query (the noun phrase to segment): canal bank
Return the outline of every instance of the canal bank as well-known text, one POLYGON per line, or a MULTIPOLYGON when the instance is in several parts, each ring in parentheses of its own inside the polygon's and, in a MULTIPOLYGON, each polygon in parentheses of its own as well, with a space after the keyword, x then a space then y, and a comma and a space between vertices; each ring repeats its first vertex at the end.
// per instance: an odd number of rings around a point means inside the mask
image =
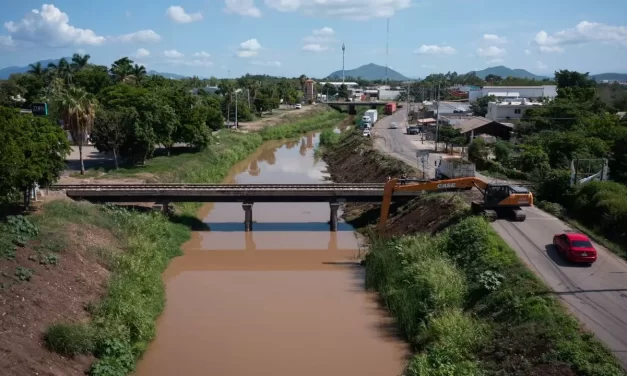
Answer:
MULTIPOLYGON (((476 192, 428 194, 405 205, 393 207, 382 237, 373 235, 379 216, 379 206, 370 204, 347 204, 344 218, 361 232, 368 234, 371 244, 365 261, 367 287, 378 292, 384 304, 395 318, 403 337, 418 350, 408 364, 407 375, 463 374, 468 375, 586 375, 591 376, 626 375, 610 350, 601 343, 568 313, 558 296, 567 297, 582 291, 554 293, 521 261, 514 250, 500 238, 488 223, 480 218, 470 216, 468 199, 476 199, 476 192)), ((412 166, 378 153, 370 140, 357 133, 349 133, 333 145, 327 147, 323 155, 333 179, 339 183, 383 181, 389 176, 416 175, 412 166)), ((538 248, 533 252, 543 256, 547 250, 538 248)), ((583 280, 595 278, 591 273, 578 278, 583 280)))
MULTIPOLYGON (((363 268, 359 265, 360 251, 352 226, 341 221, 335 234, 328 231, 329 205, 324 203, 254 203, 253 232, 244 233, 242 204, 217 203, 205 205, 198 211, 198 216, 207 226, 207 230, 194 232, 191 240, 183 246, 183 256, 173 259, 163 276, 166 287, 166 307, 157 324, 157 335, 138 364, 136 375, 204 375, 209 374, 232 375, 400 375, 407 364, 408 346, 396 335, 392 320, 377 303, 376 295, 365 291, 363 268)), ((325 184, 329 179, 325 163, 313 157, 319 136, 312 133, 297 140, 266 143, 248 158, 234 165, 224 182, 245 184, 286 183, 325 184)))

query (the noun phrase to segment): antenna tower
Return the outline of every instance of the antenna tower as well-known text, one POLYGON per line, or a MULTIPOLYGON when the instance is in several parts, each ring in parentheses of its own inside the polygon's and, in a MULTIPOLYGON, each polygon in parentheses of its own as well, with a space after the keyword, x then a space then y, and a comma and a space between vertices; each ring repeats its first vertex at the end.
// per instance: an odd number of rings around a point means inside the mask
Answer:
POLYGON ((386 38, 386 86, 388 83, 388 65, 389 45, 389 18, 387 19, 386 38))

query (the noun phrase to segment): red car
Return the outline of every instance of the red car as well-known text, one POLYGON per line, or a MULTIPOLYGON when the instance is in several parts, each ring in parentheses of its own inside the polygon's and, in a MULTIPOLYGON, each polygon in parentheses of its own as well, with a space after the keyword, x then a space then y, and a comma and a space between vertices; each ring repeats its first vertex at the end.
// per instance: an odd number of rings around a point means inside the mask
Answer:
POLYGON ((586 235, 579 233, 572 233, 568 233, 556 234, 553 239, 553 243, 558 251, 567 257, 571 262, 584 263, 592 263, 596 261, 597 257, 597 252, 590 240, 586 235))

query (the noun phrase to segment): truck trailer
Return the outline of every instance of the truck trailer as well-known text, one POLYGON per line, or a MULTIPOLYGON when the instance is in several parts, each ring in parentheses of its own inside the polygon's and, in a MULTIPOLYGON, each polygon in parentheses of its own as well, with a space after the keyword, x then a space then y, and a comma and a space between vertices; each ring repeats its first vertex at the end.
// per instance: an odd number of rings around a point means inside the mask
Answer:
POLYGON ((371 121, 372 126, 373 125, 377 122, 378 118, 378 113, 376 109, 373 109, 366 111, 364 115, 365 116, 369 117, 371 121))
POLYGON ((471 162, 458 157, 451 158, 441 158, 438 163, 436 169, 436 179, 453 179, 467 177, 474 177, 476 168, 474 164, 471 162))
POLYGON ((387 115, 391 115, 397 110, 397 106, 396 102, 390 102, 385 105, 385 114, 387 115))

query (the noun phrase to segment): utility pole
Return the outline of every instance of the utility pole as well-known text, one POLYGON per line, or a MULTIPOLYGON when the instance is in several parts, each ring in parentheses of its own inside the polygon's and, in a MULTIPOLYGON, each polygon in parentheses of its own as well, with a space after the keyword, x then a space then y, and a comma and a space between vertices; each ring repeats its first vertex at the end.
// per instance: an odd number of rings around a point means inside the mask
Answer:
POLYGON ((342 49, 343 60, 342 67, 342 82, 344 85, 345 79, 345 45, 343 42, 342 49))
POLYGON ((440 83, 438 83, 437 96, 437 101, 436 128, 435 146, 435 150, 437 152, 438 150, 438 142, 439 130, 440 112, 439 114, 440 106, 440 83))
POLYGON ((251 108, 250 95, 250 88, 248 88, 247 91, 248 97, 248 101, 249 109, 251 108))
MULTIPOLYGON (((230 128, 230 103, 232 99, 232 93, 230 92, 228 93, 229 97, 229 101, 227 107, 227 128, 230 128)), ((230 68, 227 72, 227 88, 229 87, 228 84, 230 80, 230 68)))
POLYGON ((238 105, 237 92, 237 88, 235 88, 235 118, 234 120, 235 124, 235 128, 238 129, 238 105))

